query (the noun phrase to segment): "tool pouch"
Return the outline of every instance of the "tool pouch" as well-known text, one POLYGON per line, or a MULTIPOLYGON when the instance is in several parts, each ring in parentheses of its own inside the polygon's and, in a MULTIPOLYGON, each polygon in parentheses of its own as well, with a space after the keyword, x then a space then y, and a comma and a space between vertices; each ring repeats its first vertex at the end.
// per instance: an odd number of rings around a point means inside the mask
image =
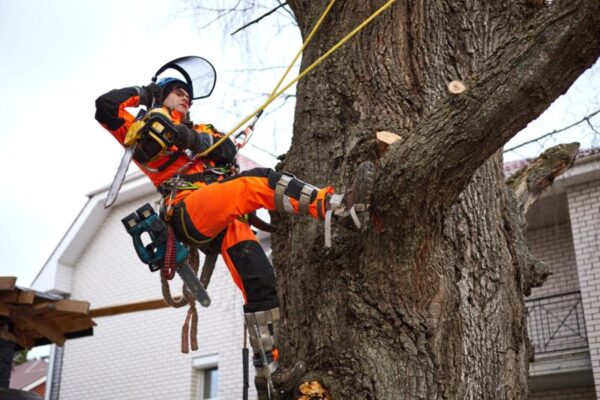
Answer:
MULTIPOLYGON (((121 220, 127 232, 132 236, 134 247, 139 258, 142 262, 148 265, 151 273, 163 268, 167 245, 167 227, 164 221, 160 219, 150 204, 147 203, 121 220)), ((176 263, 184 262, 188 255, 189 251, 187 247, 179 241, 175 241, 175 257, 176 263)))

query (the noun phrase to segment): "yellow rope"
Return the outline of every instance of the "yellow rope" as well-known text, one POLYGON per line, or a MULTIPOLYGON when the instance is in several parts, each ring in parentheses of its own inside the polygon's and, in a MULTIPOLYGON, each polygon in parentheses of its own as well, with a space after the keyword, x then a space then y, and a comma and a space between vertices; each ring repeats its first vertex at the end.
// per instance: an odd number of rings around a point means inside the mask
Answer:
POLYGON ((204 157, 207 155, 222 143, 251 119, 258 113, 263 110, 274 100, 310 72, 323 61, 371 22, 375 18, 393 4, 397 0, 390 0, 381 7, 338 42, 303 71, 283 88, 270 96, 265 102, 249 115, 240 122, 224 136, 215 143, 209 148, 203 152, 196 155, 196 157, 204 157))
POLYGON ((327 15, 334 4, 336 0, 331 0, 328 5, 311 31, 302 46, 293 59, 271 93, 269 98, 273 97, 277 91, 291 69, 299 57, 307 46, 327 15))

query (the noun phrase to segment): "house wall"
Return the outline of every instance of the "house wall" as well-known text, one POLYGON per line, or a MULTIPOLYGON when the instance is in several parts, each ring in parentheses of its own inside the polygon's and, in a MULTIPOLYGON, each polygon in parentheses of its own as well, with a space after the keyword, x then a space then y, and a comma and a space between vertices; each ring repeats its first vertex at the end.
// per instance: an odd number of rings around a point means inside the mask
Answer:
POLYGON ((583 386, 581 387, 577 387, 562 389, 558 389, 542 391, 533 393, 529 396, 529 400, 595 400, 596 396, 594 386, 583 386))
MULTIPOLYGON (((64 348, 62 375, 59 396, 61 400, 86 399, 189 399, 198 398, 198 372, 191 366, 194 357, 218 354, 219 381, 218 394, 220 400, 242 398, 242 369, 241 352, 243 329, 242 299, 221 259, 216 268, 208 291, 213 300, 209 309, 198 307, 198 333, 199 351, 181 354, 181 330, 188 308, 175 309, 169 308, 95 319, 94 336, 67 341, 64 348)), ((70 298, 89 300, 92 308, 162 298, 158 273, 150 273, 147 267, 138 260, 129 237, 119 220, 150 199, 142 199, 113 209, 77 262, 73 274, 73 290, 70 298)), ((180 293, 181 283, 176 276, 171 286, 174 295, 180 293)), ((251 389, 251 399, 255 396, 251 389)))
POLYGON ((569 212, 571 221, 579 280, 580 284, 591 359, 597 393, 600 393, 600 242, 599 238, 600 232, 600 181, 596 180, 581 185, 570 187, 568 191, 569 212))
POLYGON ((527 242, 532 252, 538 259, 543 261, 551 268, 552 274, 546 281, 542 287, 532 289, 532 293, 529 299, 561 294, 579 290, 579 282, 577 272, 574 246, 570 223, 567 222, 527 232, 527 242))

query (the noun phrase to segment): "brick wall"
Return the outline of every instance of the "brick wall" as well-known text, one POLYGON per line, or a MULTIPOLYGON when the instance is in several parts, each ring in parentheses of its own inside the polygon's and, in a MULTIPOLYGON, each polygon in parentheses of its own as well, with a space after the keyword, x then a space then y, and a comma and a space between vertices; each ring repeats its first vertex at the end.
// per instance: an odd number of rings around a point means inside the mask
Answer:
POLYGON ((547 280, 542 287, 532 289, 532 294, 528 299, 560 294, 579 290, 579 284, 576 266, 575 252, 573 244, 573 239, 569 222, 527 232, 527 242, 532 252, 539 260, 543 261, 551 268, 552 274, 547 280))
POLYGON ((595 400, 596 398, 594 386, 585 386, 581 387, 578 387, 562 389, 558 389, 535 392, 530 394, 529 400, 595 400))
POLYGON ((596 392, 600 393, 600 242, 599 238, 600 232, 600 181, 594 181, 581 185, 568 188, 568 198, 575 252, 587 331, 596 392))
MULTIPOLYGON (((241 351, 243 334, 242 299, 224 264, 219 260, 209 290, 213 304, 207 309, 198 306, 199 315, 198 332, 199 351, 185 355, 180 352, 181 328, 188 308, 175 309, 169 308, 96 319, 94 336, 66 342, 64 354, 60 392, 60 400, 83 399, 198 399, 198 372, 192 366, 192 358, 203 355, 218 354, 219 381, 217 397, 221 400, 242 398, 242 374, 241 351)), ((137 259, 130 238, 122 227, 120 219, 151 198, 139 200, 113 209, 77 262, 73 276, 73 290, 71 298, 90 300, 92 308, 162 298, 158 273, 150 273, 147 267, 137 259)), ((180 294, 181 283, 176 276, 172 286, 173 294, 180 294)), ((251 387, 251 399, 256 398, 251 387)))

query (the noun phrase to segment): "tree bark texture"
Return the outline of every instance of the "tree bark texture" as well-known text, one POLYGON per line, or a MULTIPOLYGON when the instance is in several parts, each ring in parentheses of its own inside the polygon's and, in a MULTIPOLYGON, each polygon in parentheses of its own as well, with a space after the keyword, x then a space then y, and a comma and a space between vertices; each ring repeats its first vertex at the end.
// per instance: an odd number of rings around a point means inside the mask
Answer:
MULTIPOLYGON (((523 299, 532 284, 526 275, 528 266, 535 264, 524 243, 522 206, 503 181, 501 146, 538 115, 598 58, 600 51, 600 4, 599 0, 555 1, 549 6, 528 0, 501 1, 400 0, 298 84, 294 136, 281 168, 317 186, 333 184, 339 191, 350 184, 355 167, 364 159, 376 160, 379 167, 368 230, 361 234, 334 227, 333 248, 323 248, 323 224, 283 216, 272 242, 283 314, 282 332, 284 365, 300 358, 309 364, 307 379, 318 379, 328 387, 334 399, 526 399, 528 361, 531 351, 527 337, 523 299), (406 139, 392 144, 383 158, 376 158, 375 131, 394 131, 406 139), (449 93, 446 85, 454 79, 464 81, 468 90, 456 96, 449 93)), ((339 1, 303 55, 303 69, 385 2, 381 1, 339 1)), ((305 37, 325 7, 325 1, 288 0, 305 37)))

